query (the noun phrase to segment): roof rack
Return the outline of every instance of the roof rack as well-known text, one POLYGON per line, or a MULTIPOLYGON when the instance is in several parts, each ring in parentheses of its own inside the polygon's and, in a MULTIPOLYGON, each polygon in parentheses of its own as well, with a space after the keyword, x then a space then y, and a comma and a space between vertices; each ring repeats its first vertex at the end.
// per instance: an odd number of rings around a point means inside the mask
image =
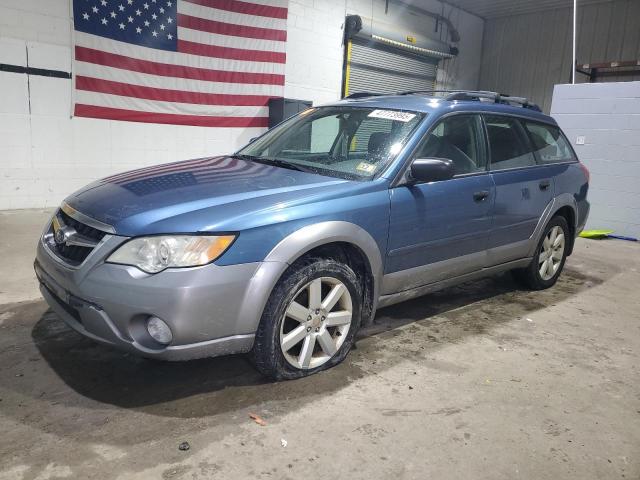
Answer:
MULTIPOLYGON (((531 102, 526 98, 513 96, 490 91, 458 90, 432 89, 434 90, 420 90, 400 92, 394 95, 427 95, 444 94, 441 98, 446 101, 465 100, 477 101, 488 100, 500 104, 515 106, 519 106, 536 111, 541 111, 540 107, 536 104, 531 102)), ((349 95, 345 98, 350 99, 354 99, 386 95, 385 94, 370 92, 358 92, 349 95)))
POLYGON ((357 92, 346 96, 345 98, 349 99, 366 98, 366 97, 379 96, 384 95, 380 93, 368 92, 357 92))
POLYGON ((430 90, 418 90, 406 91, 397 93, 397 95, 412 95, 416 94, 417 95, 429 94, 448 93, 446 94, 452 93, 467 92, 467 90, 462 90, 442 89, 434 89, 430 90))
POLYGON ((510 105, 516 105, 537 111, 541 111, 540 107, 534 103, 523 97, 517 97, 490 91, 455 90, 425 90, 423 91, 411 91, 399 93, 399 95, 424 94, 433 94, 444 93, 443 100, 451 101, 460 100, 475 100, 480 101, 484 99, 492 101, 496 103, 510 105))

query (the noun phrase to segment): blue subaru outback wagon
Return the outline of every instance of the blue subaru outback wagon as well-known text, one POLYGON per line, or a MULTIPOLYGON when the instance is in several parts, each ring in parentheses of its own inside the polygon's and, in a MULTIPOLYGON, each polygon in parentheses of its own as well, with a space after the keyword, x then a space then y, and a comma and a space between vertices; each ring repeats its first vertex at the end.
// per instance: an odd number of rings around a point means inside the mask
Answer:
POLYGON ((52 218, 38 244, 35 266, 42 294, 53 310, 78 332, 97 341, 149 357, 174 360, 248 352, 259 371, 278 379, 298 378, 332 366, 345 359, 359 327, 373 319, 376 309, 476 278, 512 269, 516 278, 532 289, 550 288, 556 282, 588 215, 587 195, 589 174, 554 120, 523 99, 486 92, 411 92, 389 96, 360 94, 329 105, 309 109, 276 126, 233 155, 171 163, 118 174, 96 182, 69 196, 52 218))

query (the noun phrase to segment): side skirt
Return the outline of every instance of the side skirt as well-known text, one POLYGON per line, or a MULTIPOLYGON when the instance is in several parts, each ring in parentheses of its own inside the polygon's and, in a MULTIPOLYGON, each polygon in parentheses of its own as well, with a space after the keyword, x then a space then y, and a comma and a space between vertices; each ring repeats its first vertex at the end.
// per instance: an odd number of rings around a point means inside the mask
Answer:
POLYGON ((521 259, 486 268, 481 269, 474 272, 433 283, 391 294, 380 296, 378 303, 377 308, 381 308, 399 303, 459 284, 496 274, 516 268, 523 268, 529 265, 533 258, 524 258, 521 259))

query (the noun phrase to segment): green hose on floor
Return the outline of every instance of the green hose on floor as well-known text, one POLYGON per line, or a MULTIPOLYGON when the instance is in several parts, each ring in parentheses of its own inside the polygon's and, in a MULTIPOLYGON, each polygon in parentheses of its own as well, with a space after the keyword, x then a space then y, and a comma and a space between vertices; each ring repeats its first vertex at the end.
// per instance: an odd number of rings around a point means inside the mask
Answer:
POLYGON ((625 236, 617 235, 613 235, 614 230, 585 230, 578 235, 583 238, 592 239, 599 239, 612 238, 624 240, 637 242, 638 240, 637 238, 625 236))

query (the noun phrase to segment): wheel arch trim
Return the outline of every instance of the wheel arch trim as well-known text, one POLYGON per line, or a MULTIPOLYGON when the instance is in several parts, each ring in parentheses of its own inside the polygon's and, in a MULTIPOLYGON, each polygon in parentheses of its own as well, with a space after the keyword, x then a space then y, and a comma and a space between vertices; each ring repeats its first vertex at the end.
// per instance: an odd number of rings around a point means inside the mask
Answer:
POLYGON ((269 297, 274 287, 288 267, 305 254, 317 247, 337 242, 350 244, 360 249, 368 260, 372 276, 373 289, 372 302, 374 315, 379 295, 379 291, 383 270, 382 256, 378 245, 371 235, 361 227, 353 223, 342 221, 327 221, 306 226, 292 233, 280 241, 267 255, 260 266, 251 279, 245 292, 241 310, 238 316, 239 328, 244 332, 255 332, 269 297))
POLYGON ((567 193, 563 193, 553 198, 546 207, 531 237, 531 245, 527 256, 531 257, 535 254, 538 244, 544 232, 545 227, 551 218, 562 208, 569 207, 573 210, 574 216, 574 225, 572 225, 574 231, 577 231, 577 216, 578 210, 576 201, 573 195, 567 193))

